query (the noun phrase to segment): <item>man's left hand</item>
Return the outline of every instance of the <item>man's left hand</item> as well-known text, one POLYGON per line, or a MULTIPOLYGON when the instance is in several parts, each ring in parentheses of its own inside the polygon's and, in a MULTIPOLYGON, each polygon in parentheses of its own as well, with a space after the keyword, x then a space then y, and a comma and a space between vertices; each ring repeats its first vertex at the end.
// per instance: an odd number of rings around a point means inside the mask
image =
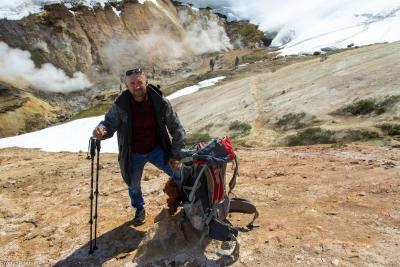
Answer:
POLYGON ((172 169, 175 171, 179 169, 180 162, 177 160, 173 159, 169 159, 169 163, 172 169))

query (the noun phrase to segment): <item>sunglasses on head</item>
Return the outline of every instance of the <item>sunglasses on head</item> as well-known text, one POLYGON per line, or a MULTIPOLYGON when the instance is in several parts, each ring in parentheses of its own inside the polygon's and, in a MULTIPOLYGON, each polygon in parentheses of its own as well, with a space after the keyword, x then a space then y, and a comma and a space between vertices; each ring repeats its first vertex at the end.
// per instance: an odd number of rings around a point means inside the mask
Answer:
POLYGON ((129 76, 133 74, 144 74, 144 71, 142 69, 138 68, 134 68, 134 69, 127 70, 126 72, 126 76, 129 76))

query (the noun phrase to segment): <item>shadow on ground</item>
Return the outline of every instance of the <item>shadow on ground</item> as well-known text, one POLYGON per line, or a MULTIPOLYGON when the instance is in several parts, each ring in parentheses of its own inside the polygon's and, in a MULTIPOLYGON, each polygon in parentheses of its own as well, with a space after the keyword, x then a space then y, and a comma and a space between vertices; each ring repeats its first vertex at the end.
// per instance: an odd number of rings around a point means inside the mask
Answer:
POLYGON ((89 248, 89 242, 77 250, 65 259, 60 261, 55 264, 56 267, 67 266, 99 266, 122 253, 128 253, 137 249, 139 244, 145 236, 145 232, 136 230, 131 224, 131 222, 126 222, 118 227, 98 237, 97 238, 97 245, 98 249, 91 255, 88 254, 89 248))

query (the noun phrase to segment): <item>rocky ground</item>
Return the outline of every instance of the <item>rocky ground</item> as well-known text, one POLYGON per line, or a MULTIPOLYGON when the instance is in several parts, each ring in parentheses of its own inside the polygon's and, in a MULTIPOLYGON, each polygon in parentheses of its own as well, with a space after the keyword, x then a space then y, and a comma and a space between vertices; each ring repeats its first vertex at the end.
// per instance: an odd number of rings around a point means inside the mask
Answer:
MULTIPOLYGON (((260 212, 259 227, 250 232, 238 235, 241 245, 240 259, 233 266, 397 266, 400 258, 400 199, 400 156, 399 149, 362 144, 347 145, 324 145, 297 147, 275 147, 239 148, 237 152, 240 160, 240 175, 234 193, 238 196, 248 198, 256 204, 260 212)), ((142 185, 148 213, 148 219, 145 225, 135 228, 130 223, 134 211, 129 206, 128 190, 120 177, 116 154, 101 154, 98 241, 98 249, 94 255, 88 256, 89 225, 89 198, 90 164, 85 153, 49 153, 36 150, 10 148, 0 150, 0 263, 4 265, 33 266, 55 265, 60 266, 135 266, 134 262, 166 266, 178 266, 185 262, 187 266, 216 265, 218 257, 214 249, 216 244, 211 244, 204 254, 192 244, 185 242, 174 218, 164 212, 166 197, 162 189, 168 177, 151 166, 146 167, 142 185)), ((244 225, 250 220, 248 216, 234 214, 230 220, 236 225, 244 225)))

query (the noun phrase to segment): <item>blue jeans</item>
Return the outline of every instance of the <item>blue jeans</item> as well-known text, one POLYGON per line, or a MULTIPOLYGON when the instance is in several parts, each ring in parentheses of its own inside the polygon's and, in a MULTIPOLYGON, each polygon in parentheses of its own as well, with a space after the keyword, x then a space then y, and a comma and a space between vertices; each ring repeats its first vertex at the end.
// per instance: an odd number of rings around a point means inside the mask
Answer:
POLYGON ((142 195, 141 186, 141 179, 144 167, 148 161, 168 175, 173 178, 174 182, 179 186, 181 181, 181 177, 180 170, 174 171, 168 163, 165 158, 165 154, 161 147, 158 146, 151 151, 145 154, 133 153, 130 158, 131 174, 131 183, 129 187, 128 185, 128 190, 131 201, 131 205, 136 208, 144 206, 144 200, 142 195))

